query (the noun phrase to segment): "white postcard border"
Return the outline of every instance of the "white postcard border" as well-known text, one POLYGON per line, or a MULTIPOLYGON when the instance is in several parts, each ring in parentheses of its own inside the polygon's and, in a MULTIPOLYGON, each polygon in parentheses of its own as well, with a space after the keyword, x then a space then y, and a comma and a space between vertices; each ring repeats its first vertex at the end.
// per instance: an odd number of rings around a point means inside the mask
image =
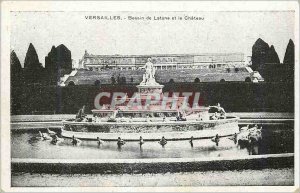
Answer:
POLYGON ((76 1, 18 1, 4 1, 1 5, 1 98, 1 190, 9 192, 64 192, 62 191, 71 192, 79 191, 100 192, 128 192, 160 192, 164 191, 169 192, 212 192, 242 191, 245 192, 266 192, 264 191, 280 192, 285 191, 292 192, 299 188, 299 64, 299 6, 297 1, 261 1, 260 2, 248 1, 244 2, 240 1, 230 1, 212 2, 204 1, 200 2, 192 1, 187 2, 165 1, 153 1, 143 2, 134 1, 130 2, 122 1, 99 2, 93 1, 88 2, 76 1), (57 187, 21 188, 11 187, 10 170, 10 78, 10 15, 10 11, 282 11, 295 10, 295 77, 295 186, 229 186, 207 187, 62 187, 57 187))

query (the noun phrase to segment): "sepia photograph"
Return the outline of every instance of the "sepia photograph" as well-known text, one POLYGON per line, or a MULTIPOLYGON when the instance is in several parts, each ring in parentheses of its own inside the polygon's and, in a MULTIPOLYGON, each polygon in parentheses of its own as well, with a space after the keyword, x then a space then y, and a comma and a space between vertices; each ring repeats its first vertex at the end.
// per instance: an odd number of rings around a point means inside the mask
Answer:
POLYGON ((178 1, 106 2, 54 1, 32 2, 2 1, 1 9, 1 190, 8 192, 41 191, 157 191, 193 192, 198 191, 274 191, 299 192, 299 9, 298 1, 240 2, 182 2, 178 1))

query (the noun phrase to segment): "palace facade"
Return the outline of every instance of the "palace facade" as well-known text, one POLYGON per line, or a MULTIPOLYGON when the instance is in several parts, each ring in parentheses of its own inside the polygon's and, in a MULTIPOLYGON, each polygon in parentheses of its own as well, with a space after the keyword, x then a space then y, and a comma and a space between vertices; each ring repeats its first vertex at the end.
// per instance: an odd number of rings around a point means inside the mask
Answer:
POLYGON ((89 54, 86 50, 83 58, 79 62, 79 69, 85 69, 93 71, 101 71, 109 69, 120 70, 135 70, 142 66, 146 63, 148 58, 151 58, 154 65, 156 69, 160 70, 175 69, 201 69, 216 68, 245 67, 249 65, 246 63, 245 58, 243 53, 228 53, 206 54, 174 54, 152 55, 97 55, 89 54))

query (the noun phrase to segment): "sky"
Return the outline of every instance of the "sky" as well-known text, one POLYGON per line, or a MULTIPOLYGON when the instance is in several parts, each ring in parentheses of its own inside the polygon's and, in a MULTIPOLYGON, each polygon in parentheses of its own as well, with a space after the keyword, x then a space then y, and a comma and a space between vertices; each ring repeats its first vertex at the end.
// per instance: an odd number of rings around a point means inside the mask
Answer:
POLYGON ((15 50, 23 66, 25 57, 29 44, 32 43, 36 49, 40 61, 44 66, 45 60, 45 56, 50 52, 52 45, 57 46, 63 44, 71 50, 73 60, 77 63, 82 57, 86 49, 88 53, 97 55, 114 54, 188 54, 211 53, 223 53, 242 52, 247 56, 251 56, 251 50, 253 45, 258 38, 262 39, 270 45, 274 45, 282 63, 289 39, 295 40, 294 35, 294 23, 295 21, 294 12, 280 12, 276 11, 270 12, 210 12, 205 12, 11 12, 11 50, 15 50), (86 19, 86 16, 120 16, 121 20, 108 20, 86 19), (154 17, 175 17, 177 20, 154 20, 154 17), (145 20, 129 20, 127 16, 138 17, 144 17, 145 20), (202 20, 184 20, 185 16, 202 18, 202 20), (151 20, 146 20, 146 18, 151 16, 151 20), (178 20, 179 16, 184 19, 178 20))

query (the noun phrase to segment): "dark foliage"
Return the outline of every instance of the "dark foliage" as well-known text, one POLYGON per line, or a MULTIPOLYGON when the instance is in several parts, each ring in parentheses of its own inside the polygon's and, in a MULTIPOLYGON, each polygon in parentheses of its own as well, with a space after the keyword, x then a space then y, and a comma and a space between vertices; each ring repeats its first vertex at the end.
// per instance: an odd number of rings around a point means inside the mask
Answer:
POLYGON ((252 66, 253 70, 257 70, 258 66, 266 63, 266 56, 269 49, 269 45, 264 41, 260 38, 254 43, 254 45, 252 47, 252 66))
MULTIPOLYGON (((200 92, 200 100, 199 104, 204 106, 213 105, 219 102, 228 112, 260 112, 264 111, 269 112, 294 112, 294 86, 293 82, 289 83, 285 82, 269 82, 256 84, 243 82, 244 83, 194 83, 182 84, 176 83, 166 84, 164 88, 164 92, 200 92)), ((97 94, 103 91, 116 92, 128 92, 130 97, 133 92, 137 92, 137 88, 133 85, 101 85, 100 88, 93 85, 87 86, 86 85, 80 86, 76 85, 67 87, 60 88, 55 86, 44 86, 33 85, 29 86, 12 88, 12 99, 11 104, 12 110, 12 114, 32 114, 32 112, 43 112, 43 111, 59 113, 67 113, 74 114, 84 105, 86 105, 86 112, 90 114, 90 110, 94 108, 94 100, 97 94)), ((111 101, 102 101, 107 102, 111 101)))
POLYGON ((71 73, 72 69, 72 65, 71 52, 65 45, 61 44, 62 45, 56 46, 58 47, 52 46, 51 50, 45 58, 45 68, 47 72, 48 83, 52 84, 56 84, 60 79, 60 77, 65 75, 71 73))
POLYGON ((272 44, 271 46, 268 50, 266 56, 266 63, 272 63, 279 64, 280 62, 277 52, 276 52, 274 47, 272 44))
POLYGON ((274 63, 279 64, 280 62, 278 55, 273 45, 269 46, 265 41, 263 41, 260 37, 254 44, 252 48, 252 66, 253 70, 256 70, 263 65, 265 65, 269 63, 274 63))
POLYGON ((14 50, 13 50, 10 55, 10 59, 11 75, 11 86, 15 86, 22 85, 23 83, 23 70, 20 62, 19 59, 16 54, 14 50))
POLYGON ((285 64, 287 64, 291 66, 294 66, 294 60, 295 58, 294 53, 295 55, 294 51, 295 53, 294 48, 294 44, 292 40, 290 39, 288 44, 286 50, 283 62, 285 64))
POLYGON ((289 41, 286 51, 283 64, 281 64, 278 55, 275 50, 274 46, 269 47, 268 44, 261 39, 259 38, 255 43, 252 48, 252 69, 258 71, 262 76, 265 80, 267 82, 293 82, 294 80, 294 44, 292 40, 289 41))
POLYGON ((41 81, 42 74, 43 68, 42 64, 39 61, 39 59, 36 51, 31 42, 28 49, 28 50, 26 54, 24 65, 24 76, 25 82, 29 84, 36 83, 40 83, 41 81))

